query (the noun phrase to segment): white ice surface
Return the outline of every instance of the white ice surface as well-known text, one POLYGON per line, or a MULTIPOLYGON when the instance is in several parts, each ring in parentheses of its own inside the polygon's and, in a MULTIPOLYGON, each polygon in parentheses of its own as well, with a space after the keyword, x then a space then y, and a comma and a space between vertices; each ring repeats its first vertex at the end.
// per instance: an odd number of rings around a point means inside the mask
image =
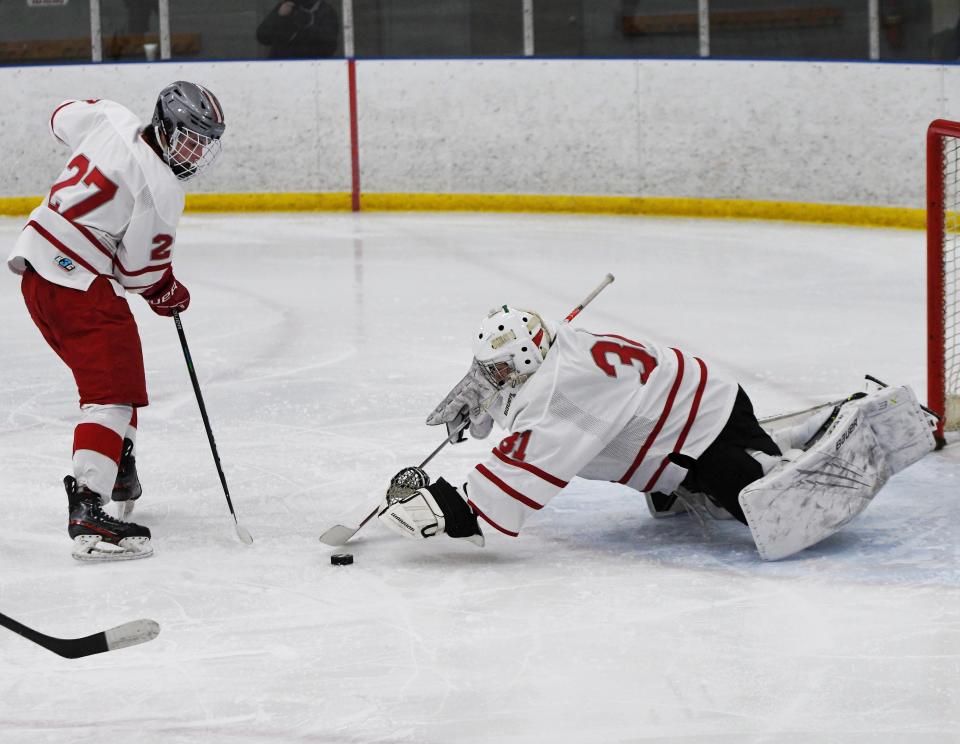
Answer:
MULTIPOLYGON (((782 412, 859 390, 863 373, 914 386, 924 399, 923 237, 920 233, 786 224, 567 216, 462 215, 187 216, 179 233, 176 266, 194 301, 183 319, 237 514, 256 540, 249 548, 238 542, 214 467, 173 324, 130 298, 143 338, 151 405, 141 412, 138 466, 146 492, 134 516, 153 530, 156 555, 145 561, 91 566, 71 560, 61 479, 68 471, 77 393, 70 374, 45 345, 23 308, 15 275, 0 271, 0 478, 4 526, 0 540, 0 610, 48 634, 77 637, 144 616, 159 621, 163 631, 152 643, 76 661, 63 660, 0 630, 0 741, 289 742, 772 742, 960 742, 960 444, 934 454, 893 479, 864 514, 834 537, 784 563, 762 563, 742 524, 650 519, 641 496, 618 485, 576 480, 513 540, 488 529, 485 550, 443 538, 415 545, 370 522, 350 545, 356 564, 334 568, 317 536, 333 523, 357 524, 398 468, 419 462, 444 436, 423 418, 469 365, 469 340, 483 312, 501 302, 527 305, 560 319, 610 270, 618 278, 577 321, 584 327, 679 344, 740 379, 762 415, 782 412)), ((473 441, 444 449, 430 469, 457 483, 491 444, 473 441)), ((23 220, 3 219, 0 243, 9 248, 23 220)))

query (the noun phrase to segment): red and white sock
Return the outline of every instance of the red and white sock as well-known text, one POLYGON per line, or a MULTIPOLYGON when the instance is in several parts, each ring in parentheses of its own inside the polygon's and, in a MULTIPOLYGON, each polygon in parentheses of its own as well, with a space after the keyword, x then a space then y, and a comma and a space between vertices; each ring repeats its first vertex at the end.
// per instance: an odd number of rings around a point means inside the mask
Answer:
POLYGON ((81 419, 74 431, 73 458, 74 475, 79 485, 85 486, 109 501, 117 475, 124 437, 131 423, 133 407, 125 405, 108 405, 88 404, 81 407, 81 419))
POLYGON ((130 440, 133 444, 133 453, 136 449, 137 431, 137 408, 133 408, 131 418, 123 437, 130 440))

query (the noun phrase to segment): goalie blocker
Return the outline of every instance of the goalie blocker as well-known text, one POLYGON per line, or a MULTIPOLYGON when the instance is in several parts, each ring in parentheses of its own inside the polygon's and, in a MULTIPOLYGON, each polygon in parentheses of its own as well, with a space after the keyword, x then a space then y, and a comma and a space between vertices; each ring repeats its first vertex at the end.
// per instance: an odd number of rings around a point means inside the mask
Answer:
POLYGON ((863 511, 890 477, 918 460, 935 448, 934 421, 923 410, 909 386, 882 389, 843 405, 823 435, 810 447, 742 489, 738 498, 761 557, 766 560, 778 560, 792 555, 829 537, 863 511))

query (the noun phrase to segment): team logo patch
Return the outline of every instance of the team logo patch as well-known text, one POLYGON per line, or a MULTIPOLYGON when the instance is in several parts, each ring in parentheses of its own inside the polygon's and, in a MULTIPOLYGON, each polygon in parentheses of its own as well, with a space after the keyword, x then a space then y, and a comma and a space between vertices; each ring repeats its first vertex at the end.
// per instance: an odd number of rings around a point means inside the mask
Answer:
POLYGON ((55 264, 56 264, 63 270, 68 273, 73 271, 76 267, 76 266, 72 260, 68 258, 61 255, 58 255, 54 260, 55 264))

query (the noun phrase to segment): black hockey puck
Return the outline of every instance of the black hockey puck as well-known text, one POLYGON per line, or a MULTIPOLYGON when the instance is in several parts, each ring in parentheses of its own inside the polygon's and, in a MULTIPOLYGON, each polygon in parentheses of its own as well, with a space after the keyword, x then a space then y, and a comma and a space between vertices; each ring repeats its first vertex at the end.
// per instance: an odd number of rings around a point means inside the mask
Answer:
POLYGON ((331 556, 331 565, 349 565, 353 564, 353 558, 352 554, 335 554, 331 556))

